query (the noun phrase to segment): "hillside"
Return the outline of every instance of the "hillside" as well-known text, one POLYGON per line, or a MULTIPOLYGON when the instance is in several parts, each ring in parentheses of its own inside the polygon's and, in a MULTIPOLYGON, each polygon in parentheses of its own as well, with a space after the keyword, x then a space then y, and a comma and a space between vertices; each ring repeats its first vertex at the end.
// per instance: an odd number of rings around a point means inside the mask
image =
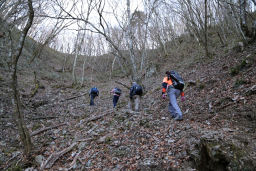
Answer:
MULTIPOLYGON (((27 64, 27 56, 23 55, 20 65, 19 82, 24 110, 26 123, 31 133, 35 151, 34 155, 35 161, 27 161, 22 157, 21 146, 15 125, 11 116, 13 111, 12 107, 9 71, 4 65, 0 66, 1 115, 0 148, 0 170, 29 168, 37 170, 41 167, 50 170, 182 170, 255 170, 256 166, 256 136, 255 132, 256 126, 256 44, 249 45, 242 51, 231 50, 225 53, 220 50, 211 58, 205 58, 200 55, 194 57, 199 47, 192 47, 193 43, 187 52, 182 50, 182 54, 171 55, 155 60, 154 65, 162 67, 153 76, 149 77, 143 82, 146 92, 143 98, 140 112, 134 112, 127 109, 129 90, 116 82, 117 81, 129 86, 131 81, 127 78, 117 77, 110 80, 103 81, 96 79, 82 87, 77 88, 72 85, 70 73, 66 73, 65 80, 61 73, 57 71, 62 65, 63 55, 51 50, 43 53, 42 57, 31 65, 27 64), (161 84, 165 71, 170 69, 174 69, 179 71, 186 81, 185 96, 187 100, 183 103, 179 102, 184 115, 184 120, 179 122, 172 120, 168 112, 168 100, 161 99, 161 84), (123 93, 115 111, 112 107, 112 97, 109 91, 116 86, 122 87, 123 93), (100 96, 96 100, 96 107, 90 107, 88 92, 91 85, 96 85, 100 91, 100 96), (37 74, 37 80, 40 86, 34 94, 34 70, 37 74), (177 59, 181 59, 179 63, 175 62, 177 59)), ((25 53, 32 54, 26 46, 25 53)), ((94 78, 100 73, 94 73, 94 78)))

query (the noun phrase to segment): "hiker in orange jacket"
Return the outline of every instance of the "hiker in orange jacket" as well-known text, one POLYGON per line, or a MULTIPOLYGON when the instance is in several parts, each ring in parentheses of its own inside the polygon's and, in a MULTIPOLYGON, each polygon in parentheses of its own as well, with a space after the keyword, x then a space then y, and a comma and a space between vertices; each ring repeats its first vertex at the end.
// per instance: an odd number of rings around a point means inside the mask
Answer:
POLYGON ((183 101, 185 100, 184 96, 184 92, 181 90, 174 88, 172 79, 171 79, 170 75, 171 75, 170 71, 167 71, 162 83, 162 98, 166 98, 168 93, 169 99, 169 105, 168 109, 171 114, 171 115, 173 119, 178 121, 183 120, 182 115, 181 109, 180 108, 177 103, 177 99, 181 94, 181 100, 183 101))

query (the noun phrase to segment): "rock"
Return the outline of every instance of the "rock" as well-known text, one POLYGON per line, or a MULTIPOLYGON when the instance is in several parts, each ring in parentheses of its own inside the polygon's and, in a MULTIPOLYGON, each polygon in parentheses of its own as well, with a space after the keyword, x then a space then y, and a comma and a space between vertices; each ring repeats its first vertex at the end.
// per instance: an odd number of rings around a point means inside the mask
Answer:
POLYGON ((29 167, 31 168, 26 168, 25 171, 36 171, 38 170, 33 167, 29 167))
POLYGON ((156 168, 158 165, 158 163, 155 159, 151 158, 147 158, 146 160, 145 158, 142 164, 142 166, 152 168, 156 168))
POLYGON ((256 85, 253 85, 253 86, 248 89, 250 90, 247 90, 246 95, 251 95, 256 94, 256 85))
POLYGON ((64 135, 68 132, 65 130, 63 130, 62 133, 64 135))
POLYGON ((4 155, 0 150, 0 164, 4 162, 5 160, 5 156, 4 155))
POLYGON ((90 160, 88 160, 87 164, 86 162, 86 167, 91 167, 92 165, 92 161, 90 160))
POLYGON ((112 160, 113 164, 117 164, 118 163, 120 159, 116 157, 113 157, 112 160))
POLYGON ((234 141, 229 142, 225 141, 219 141, 215 139, 212 139, 202 138, 199 144, 195 146, 196 147, 192 150, 188 152, 197 169, 200 171, 207 170, 254 170, 256 163, 249 155, 248 153, 243 150, 239 144, 235 144, 234 141))
POLYGON ((40 155, 36 156, 35 159, 36 163, 40 166, 45 160, 44 156, 40 155))
POLYGON ((174 142, 176 141, 173 139, 168 139, 168 143, 169 145, 173 143, 174 142))
POLYGON ((195 86, 196 85, 196 81, 192 80, 190 80, 187 82, 187 86, 195 86))
POLYGON ((79 151, 85 150, 83 149, 85 148, 87 143, 86 142, 83 142, 79 143, 78 147, 79 151))
POLYGON ((106 142, 105 141, 107 137, 107 135, 104 136, 99 138, 101 139, 98 140, 99 144, 100 143, 106 142))
POLYGON ((118 140, 114 141, 112 144, 115 146, 120 146, 121 144, 122 143, 118 140))
POLYGON ((123 166, 119 164, 117 164, 115 168, 111 169, 113 171, 118 171, 122 170, 124 166, 123 166))
POLYGON ((233 132, 235 131, 229 128, 223 128, 223 131, 228 132, 233 132))

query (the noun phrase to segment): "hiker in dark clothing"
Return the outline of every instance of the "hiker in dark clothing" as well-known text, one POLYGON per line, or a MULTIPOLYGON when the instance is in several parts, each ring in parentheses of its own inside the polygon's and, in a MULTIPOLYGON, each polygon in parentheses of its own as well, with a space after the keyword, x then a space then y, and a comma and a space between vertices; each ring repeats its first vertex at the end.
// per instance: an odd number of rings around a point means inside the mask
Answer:
POLYGON ((90 100, 90 106, 94 106, 95 105, 94 102, 95 96, 96 98, 99 94, 99 92, 97 88, 98 87, 94 87, 90 89, 89 96, 91 97, 90 100))
POLYGON ((121 89, 120 89, 116 87, 117 88, 112 89, 111 93, 113 93, 113 108, 115 108, 119 99, 119 98, 122 93, 121 89))
POLYGON ((142 87, 135 82, 134 83, 133 81, 132 86, 130 89, 130 99, 128 105, 129 109, 133 110, 134 109, 135 111, 139 111, 139 107, 141 99, 141 97, 143 93, 142 87))

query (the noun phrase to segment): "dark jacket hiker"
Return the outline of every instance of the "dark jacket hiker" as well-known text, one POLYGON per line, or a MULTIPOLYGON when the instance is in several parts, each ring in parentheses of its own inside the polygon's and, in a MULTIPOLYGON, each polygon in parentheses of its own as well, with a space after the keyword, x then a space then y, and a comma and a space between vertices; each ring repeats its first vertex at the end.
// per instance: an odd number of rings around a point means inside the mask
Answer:
POLYGON ((112 89, 111 93, 113 93, 113 108, 115 108, 119 99, 120 95, 122 94, 122 90, 116 87, 117 88, 112 89))
POLYGON ((140 100, 141 102, 141 97, 143 93, 143 91, 142 86, 138 85, 135 81, 134 83, 133 81, 132 86, 130 89, 130 100, 128 106, 131 110, 135 109, 133 110, 137 111, 139 110, 140 100))
POLYGON ((135 82, 133 82, 132 87, 130 89, 130 98, 133 98, 134 95, 137 95, 142 96, 143 92, 142 90, 142 86, 139 85, 135 82))
POLYGON ((90 89, 89 96, 91 97, 90 100, 90 106, 96 105, 94 103, 94 101, 95 97, 99 95, 99 91, 98 91, 97 87, 94 87, 90 89))

